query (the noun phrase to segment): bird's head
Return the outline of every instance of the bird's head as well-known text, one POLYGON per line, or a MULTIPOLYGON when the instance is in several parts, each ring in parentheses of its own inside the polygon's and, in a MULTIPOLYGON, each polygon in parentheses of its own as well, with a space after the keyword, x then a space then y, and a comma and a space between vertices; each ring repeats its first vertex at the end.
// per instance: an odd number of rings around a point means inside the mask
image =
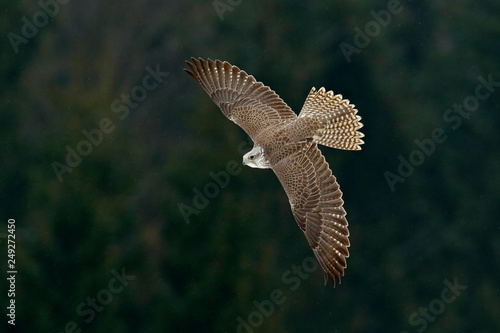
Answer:
POLYGON ((260 146, 254 146, 254 148, 243 156, 243 165, 246 165, 253 168, 258 168, 265 169, 270 168, 270 164, 269 163, 265 158, 263 150, 260 146))

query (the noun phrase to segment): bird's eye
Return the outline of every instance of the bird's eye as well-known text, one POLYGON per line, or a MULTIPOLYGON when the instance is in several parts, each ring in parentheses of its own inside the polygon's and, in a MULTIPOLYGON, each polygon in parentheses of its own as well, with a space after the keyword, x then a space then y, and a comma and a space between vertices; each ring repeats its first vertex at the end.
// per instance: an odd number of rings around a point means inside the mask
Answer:
POLYGON ((253 160, 255 156, 253 155, 252 154, 249 158, 251 159, 249 160, 253 160))

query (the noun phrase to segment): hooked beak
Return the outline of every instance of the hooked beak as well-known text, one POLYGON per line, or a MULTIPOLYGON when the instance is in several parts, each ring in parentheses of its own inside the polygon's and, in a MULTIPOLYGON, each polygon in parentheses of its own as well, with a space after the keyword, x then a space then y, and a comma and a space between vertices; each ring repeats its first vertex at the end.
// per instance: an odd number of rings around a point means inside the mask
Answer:
POLYGON ((243 166, 247 165, 247 162, 244 157, 242 162, 243 166))

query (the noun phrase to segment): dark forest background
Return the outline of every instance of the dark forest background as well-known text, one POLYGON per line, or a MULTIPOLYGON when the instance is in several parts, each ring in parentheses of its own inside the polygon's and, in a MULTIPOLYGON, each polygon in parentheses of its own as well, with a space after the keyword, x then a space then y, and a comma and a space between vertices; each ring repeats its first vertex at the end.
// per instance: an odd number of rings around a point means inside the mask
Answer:
POLYGON ((500 149, 500 4, 497 0, 423 1, 258 1, 243 0, 92 1, 3 1, 0 20, 0 143, 2 159, 0 174, 0 259, 2 270, 0 332, 359 332, 500 332, 500 149), (293 219, 285 193, 271 170, 240 168, 241 156, 253 146, 244 132, 223 116, 199 85, 182 71, 190 56, 226 60, 243 69, 276 91, 298 113, 311 87, 325 87, 354 102, 363 120, 366 145, 358 152, 321 148, 344 193, 351 235, 350 259, 341 285, 326 285, 306 240, 293 219), (8 218, 16 220, 16 328, 8 324, 7 237, 8 218), (68 151, 79 149, 88 156, 70 157, 71 167, 66 162, 68 151), (179 207, 189 207, 192 214, 182 215, 179 207), (85 132, 96 144, 87 145, 85 132))

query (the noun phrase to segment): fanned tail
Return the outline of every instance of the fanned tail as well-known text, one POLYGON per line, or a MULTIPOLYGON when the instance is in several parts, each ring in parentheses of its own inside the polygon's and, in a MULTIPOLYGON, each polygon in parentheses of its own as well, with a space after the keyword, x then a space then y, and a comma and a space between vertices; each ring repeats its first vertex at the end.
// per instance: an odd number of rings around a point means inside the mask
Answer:
POLYGON ((340 94, 336 95, 331 91, 326 92, 325 88, 321 87, 318 91, 313 87, 310 92, 299 115, 299 118, 307 118, 314 119, 318 127, 313 136, 314 141, 322 145, 334 148, 348 150, 361 150, 360 145, 365 142, 361 139, 365 135, 358 131, 364 125, 360 122, 361 118, 357 113, 357 109, 348 100, 343 98, 340 94))

